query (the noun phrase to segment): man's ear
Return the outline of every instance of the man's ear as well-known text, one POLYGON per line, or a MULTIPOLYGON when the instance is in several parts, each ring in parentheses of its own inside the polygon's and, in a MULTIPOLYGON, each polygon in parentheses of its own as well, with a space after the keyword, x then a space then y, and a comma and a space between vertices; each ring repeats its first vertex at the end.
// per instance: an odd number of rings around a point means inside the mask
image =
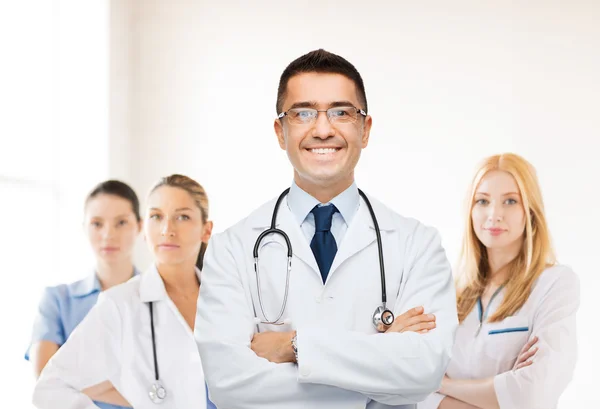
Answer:
POLYGON ((286 146, 284 132, 283 125, 280 119, 276 119, 274 122, 274 128, 280 147, 282 150, 286 150, 286 146))
POLYGON ((362 143, 362 147, 363 149, 367 147, 369 140, 370 136, 370 132, 372 125, 372 117, 368 114, 365 118, 363 128, 362 143))

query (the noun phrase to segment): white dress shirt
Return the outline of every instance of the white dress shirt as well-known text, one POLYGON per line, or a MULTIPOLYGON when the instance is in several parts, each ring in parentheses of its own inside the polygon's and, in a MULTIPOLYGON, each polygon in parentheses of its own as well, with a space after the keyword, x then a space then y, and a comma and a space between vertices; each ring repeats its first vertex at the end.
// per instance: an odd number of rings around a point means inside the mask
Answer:
POLYGON ((348 188, 326 204, 321 203, 315 198, 293 183, 288 194, 288 207, 296 219, 309 243, 310 244, 315 232, 315 223, 314 216, 311 211, 315 206, 330 205, 335 205, 339 212, 333 213, 331 228, 330 230, 335 239, 336 243, 339 248, 346 233, 348 226, 352 221, 359 208, 360 202, 360 198, 356 184, 354 183, 348 188))

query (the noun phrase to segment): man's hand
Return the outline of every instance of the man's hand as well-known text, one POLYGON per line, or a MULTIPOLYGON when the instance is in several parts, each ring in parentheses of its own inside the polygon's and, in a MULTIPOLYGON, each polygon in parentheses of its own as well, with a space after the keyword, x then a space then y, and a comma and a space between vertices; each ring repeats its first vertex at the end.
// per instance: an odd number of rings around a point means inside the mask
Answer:
POLYGON ((295 330, 288 332, 270 332, 256 333, 253 338, 251 344, 251 348, 257 356, 264 358, 271 362, 276 363, 296 362, 295 357, 291 343, 292 338, 295 334, 295 330))
POLYGON ((403 314, 395 317, 394 321, 391 326, 384 327, 385 333, 394 332, 403 332, 410 331, 414 332, 425 333, 435 328, 436 326, 436 317, 432 314, 424 314, 424 307, 417 307, 407 311, 403 314))
POLYGON ((514 365, 513 370, 517 370, 529 366, 534 362, 529 358, 532 358, 537 352, 539 348, 538 347, 532 348, 533 346, 540 339, 535 335, 531 340, 526 343, 520 352, 518 357, 514 365))

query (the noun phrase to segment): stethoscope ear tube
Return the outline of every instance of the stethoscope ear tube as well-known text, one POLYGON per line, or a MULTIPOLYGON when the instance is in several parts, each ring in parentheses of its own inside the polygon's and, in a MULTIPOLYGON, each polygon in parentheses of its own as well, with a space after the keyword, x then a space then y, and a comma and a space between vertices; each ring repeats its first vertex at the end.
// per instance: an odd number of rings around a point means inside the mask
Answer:
MULTIPOLYGON (((259 323, 278 325, 282 325, 279 321, 283 315, 286 307, 289 288, 289 283, 292 264, 292 244, 287 234, 282 230, 276 228, 276 220, 279 207, 282 200, 288 193, 290 189, 288 189, 281 193, 276 202, 273 213, 270 228, 262 232, 258 237, 255 243, 253 250, 254 267, 257 283, 257 290, 259 301, 259 305, 265 321, 258 320, 259 323), (270 234, 277 234, 283 237, 286 243, 287 251, 287 266, 285 290, 281 309, 275 320, 270 320, 267 316, 263 305, 260 278, 258 253, 260 244, 265 236, 270 234)), ((285 322, 290 320, 283 320, 285 322)))
MULTIPOLYGON (((255 243, 253 250, 253 256, 254 260, 257 260, 258 256, 259 247, 262 240, 266 235, 271 234, 279 234, 284 237, 287 247, 287 252, 288 258, 292 258, 292 247, 289 238, 286 233, 281 230, 276 229, 276 220, 278 211, 280 204, 283 199, 289 192, 290 188, 288 188, 281 193, 276 202, 273 213, 270 228, 261 233, 258 237, 255 243)), ((255 265, 255 271, 256 269, 256 263, 255 265)))
POLYGON ((155 336, 155 332, 153 314, 153 302, 149 302, 150 321, 151 325, 151 332, 152 342, 153 356, 155 375, 155 380, 158 381, 159 379, 159 375, 157 359, 156 345, 155 336))
POLYGON ((255 244, 253 251, 253 257, 255 261, 255 271, 257 267, 257 265, 259 246, 262 241, 264 237, 270 234, 277 234, 282 236, 286 242, 287 250, 287 257, 290 258, 292 257, 292 251, 291 242, 289 238, 285 232, 279 229, 275 228, 269 228, 261 233, 258 237, 255 244))
POLYGON ((165 398, 167 394, 165 388, 161 384, 159 379, 159 375, 157 359, 156 343, 155 334, 154 321, 153 306, 153 302, 148 302, 149 308, 151 329, 152 345, 154 366, 155 376, 155 383, 152 384, 149 392, 149 396, 153 403, 158 404, 162 403, 165 398))
POLYGON ((381 296, 383 309, 386 309, 387 296, 386 289, 385 269, 384 262, 381 235, 379 226, 373 209, 369 200, 366 195, 362 190, 358 189, 358 192, 365 202, 370 213, 374 227, 378 248, 378 256, 380 269, 381 289, 381 296))

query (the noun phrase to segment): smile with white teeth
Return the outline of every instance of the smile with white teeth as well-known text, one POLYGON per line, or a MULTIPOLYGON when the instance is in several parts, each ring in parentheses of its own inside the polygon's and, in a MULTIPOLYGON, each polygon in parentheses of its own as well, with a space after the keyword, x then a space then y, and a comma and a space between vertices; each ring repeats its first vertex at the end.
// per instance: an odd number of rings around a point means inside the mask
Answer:
POLYGON ((322 154, 327 154, 334 153, 338 150, 335 148, 314 148, 309 150, 313 153, 322 154))

